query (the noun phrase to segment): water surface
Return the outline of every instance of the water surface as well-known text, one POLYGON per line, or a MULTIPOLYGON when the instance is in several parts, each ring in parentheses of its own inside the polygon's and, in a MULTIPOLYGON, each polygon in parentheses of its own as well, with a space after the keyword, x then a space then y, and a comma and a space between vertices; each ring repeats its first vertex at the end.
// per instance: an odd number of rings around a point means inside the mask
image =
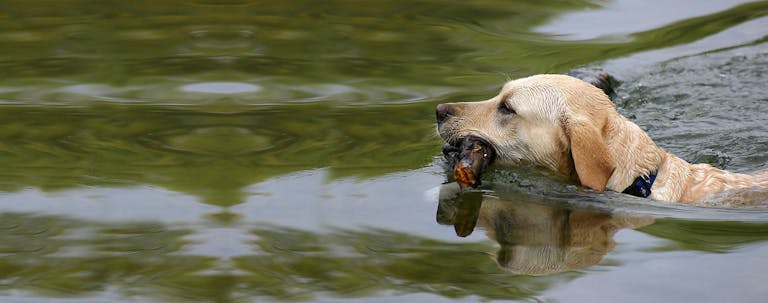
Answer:
POLYGON ((668 5, 659 1, 482 1, 456 5, 437 1, 270 1, 72 1, 5 2, 0 22, 0 302, 472 302, 481 301, 612 302, 762 302, 768 291, 759 281, 768 280, 768 217, 766 191, 745 194, 756 206, 735 209, 691 207, 649 201, 612 193, 594 193, 531 168, 493 169, 478 191, 459 194, 447 179, 440 160, 440 141, 434 131, 434 108, 437 103, 485 99, 496 93, 505 80, 537 73, 563 73, 575 68, 601 67, 622 81, 614 99, 620 111, 647 131, 659 145, 685 159, 743 172, 768 168, 768 43, 768 2, 716 1, 702 5, 694 0, 668 5))

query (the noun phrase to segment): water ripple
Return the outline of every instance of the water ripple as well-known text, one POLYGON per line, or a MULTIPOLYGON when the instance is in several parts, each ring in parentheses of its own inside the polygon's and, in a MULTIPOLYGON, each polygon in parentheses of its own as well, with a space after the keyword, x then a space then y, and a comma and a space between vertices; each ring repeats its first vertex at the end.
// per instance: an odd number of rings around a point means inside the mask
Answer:
POLYGON ((230 94, 251 93, 260 91, 262 87, 255 85, 246 83, 234 82, 202 82, 204 83, 199 83, 184 85, 179 88, 181 91, 201 93, 218 94, 230 94))

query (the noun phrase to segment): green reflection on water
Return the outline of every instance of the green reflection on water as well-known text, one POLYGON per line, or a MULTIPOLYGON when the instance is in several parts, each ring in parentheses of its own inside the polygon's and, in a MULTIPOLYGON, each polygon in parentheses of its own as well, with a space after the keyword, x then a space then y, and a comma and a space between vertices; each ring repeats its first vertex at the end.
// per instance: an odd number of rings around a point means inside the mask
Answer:
MULTIPOLYGON (((80 297, 109 290, 127 298, 153 298, 176 302, 251 302, 255 297, 284 301, 314 300, 318 295, 359 298, 390 292, 398 294, 429 293, 451 298, 478 297, 489 299, 522 299, 537 295, 550 287, 586 274, 578 271, 540 277, 513 275, 498 267, 489 253, 497 249, 487 243, 453 243, 385 230, 370 229, 356 230, 340 230, 324 233, 273 226, 229 226, 245 231, 248 238, 243 243, 249 247, 250 253, 229 257, 197 255, 189 250, 200 242, 190 239, 197 226, 183 227, 154 222, 104 223, 72 219, 63 217, 5 213, 0 216, 0 282, 0 290, 22 290, 46 296, 80 297)), ((700 223, 666 219, 662 224, 642 228, 651 233, 666 233, 670 240, 684 244, 689 236, 679 236, 709 225, 711 232, 697 232, 697 241, 719 244, 718 251, 726 252, 752 242, 764 240, 766 224, 743 224, 733 230, 728 223, 700 223), (726 233, 739 239, 723 241, 726 233)))
MULTIPOLYGON (((530 30, 564 13, 599 6, 592 1, 478 1, 448 4, 443 1, 271 1, 5 1, 0 12, 0 176, 0 191, 17 192, 32 187, 48 191, 94 187, 154 185, 196 196, 204 203, 225 207, 241 203, 250 195, 245 187, 279 176, 310 169, 328 168, 330 178, 365 178, 424 167, 439 153, 440 142, 434 135, 433 109, 436 102, 487 99, 506 78, 545 72, 565 72, 573 67, 647 50, 688 43, 768 14, 768 1, 745 4, 711 15, 688 19, 614 40, 565 41, 530 30), (244 91, 222 91, 234 85, 244 91)), ((123 297, 177 301, 252 301, 253 296, 286 301, 310 300, 323 293, 335 297, 366 297, 390 291, 400 294, 429 293, 451 298, 525 299, 582 273, 534 278, 510 275, 497 267, 486 252, 496 250, 487 243, 456 244, 397 232, 370 229, 321 232, 261 226, 247 227, 252 253, 230 259, 189 253, 194 233, 208 231, 210 226, 167 225, 153 222, 92 222, 65 217, 0 213, 0 290, 54 297, 83 296, 112 291, 123 297)), ((702 232, 691 245, 689 232, 703 226, 674 221, 645 227, 644 232, 677 241, 681 249, 726 252, 744 243, 764 240, 764 225, 738 226, 734 232, 702 232), (726 240, 744 230, 735 240, 726 240)), ((233 224, 237 217, 218 214, 213 219, 233 224)), ((704 228, 729 229, 725 226, 703 224, 704 228)))
POLYGON ((429 292, 449 297, 476 295, 488 298, 519 298, 531 295, 559 278, 533 278, 503 274, 483 252, 489 248, 482 244, 455 244, 383 230, 339 231, 327 234, 301 230, 265 226, 254 228, 251 233, 252 254, 226 258, 196 256, 185 251, 195 242, 185 239, 193 230, 149 222, 138 223, 108 224, 76 220, 53 216, 37 216, 25 214, 1 214, 0 219, 0 283, 0 290, 24 290, 51 296, 82 296, 109 289, 127 297, 157 297, 176 302, 201 301, 228 302, 249 301, 256 297, 293 301, 312 299, 320 292, 329 292, 332 296, 363 297, 387 290, 405 293, 429 292), (506 277, 498 281, 499 275, 506 277))
POLYGON ((439 144, 431 126, 431 107, 417 104, 385 107, 339 108, 311 104, 282 107, 253 108, 248 112, 228 113, 214 113, 189 110, 173 110, 148 106, 98 106, 85 109, 71 108, 52 108, 6 107, 0 114, 0 188, 5 191, 15 191, 31 186, 47 190, 54 190, 86 185, 97 186, 152 184, 201 197, 204 202, 223 206, 241 203, 247 194, 242 191, 244 187, 280 175, 302 170, 330 167, 331 179, 346 176, 368 176, 423 166, 430 162, 434 150, 439 144), (397 117, 404 121, 393 125, 387 117, 397 117))
POLYGON ((506 76, 519 76, 535 72, 566 71, 574 66, 642 50, 689 42, 766 14, 768 2, 747 3, 715 14, 685 20, 656 29, 631 35, 631 39, 618 41, 558 41, 544 35, 531 33, 529 29, 567 11, 595 6, 587 2, 518 2, 513 4, 491 1, 449 5, 430 1, 373 3, 347 2, 278 3, 226 2, 134 2, 130 5, 106 2, 77 1, 44 5, 8 4, 0 22, 0 99, 6 102, 1 114, 0 187, 10 191, 30 186, 50 190, 90 185, 149 183, 196 195, 208 204, 233 205, 243 201, 242 187, 286 173, 321 167, 332 167, 332 176, 371 176, 417 168, 430 162, 440 146, 433 134, 432 107, 437 102, 485 98, 494 92, 506 76), (222 95, 221 81, 251 90, 222 95))
POLYGON ((667 219, 657 221, 655 224, 642 228, 643 232, 674 241, 658 249, 662 251, 671 251, 685 249, 724 253, 744 244, 768 240, 768 224, 755 224, 743 222, 716 222, 700 221, 682 222, 678 220, 674 220, 667 219))
POLYGON ((421 101, 454 93, 487 95, 506 78, 545 72, 565 72, 576 66, 636 52, 690 42, 765 15, 767 1, 745 4, 711 15, 693 18, 614 40, 603 38, 585 41, 559 41, 556 36, 533 33, 531 29, 565 12, 595 7, 594 3, 578 1, 521 2, 487 1, 448 5, 433 1, 375 3, 352 1, 262 3, 241 1, 219 3, 138 1, 127 4, 93 1, 69 1, 66 5, 51 0, 45 5, 26 5, 22 2, 6 4, 4 17, 0 22, 0 76, 0 98, 8 102, 34 104, 90 104, 95 100, 132 103, 212 105, 224 103, 247 104, 306 102, 326 102, 358 105, 421 101), (260 87, 259 92, 221 95, 183 91, 186 85, 215 81, 236 81, 260 87))

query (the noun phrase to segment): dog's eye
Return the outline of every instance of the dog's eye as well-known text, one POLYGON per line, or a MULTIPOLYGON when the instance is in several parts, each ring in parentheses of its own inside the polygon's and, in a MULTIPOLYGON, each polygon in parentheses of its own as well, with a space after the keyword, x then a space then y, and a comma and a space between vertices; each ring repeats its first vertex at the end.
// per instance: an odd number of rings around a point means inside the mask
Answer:
POLYGON ((516 111, 509 106, 506 102, 501 102, 499 106, 499 112, 503 114, 508 115, 516 114, 516 111))

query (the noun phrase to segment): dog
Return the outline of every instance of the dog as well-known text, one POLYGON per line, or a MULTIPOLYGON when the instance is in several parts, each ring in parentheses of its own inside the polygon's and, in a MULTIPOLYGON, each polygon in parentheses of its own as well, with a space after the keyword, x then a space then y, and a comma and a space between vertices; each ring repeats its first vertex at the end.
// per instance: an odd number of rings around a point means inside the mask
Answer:
POLYGON ((478 137, 487 142, 495 153, 494 163, 504 165, 533 164, 572 178, 584 186, 597 191, 609 190, 662 201, 698 204, 709 196, 731 190, 768 187, 768 170, 747 174, 729 172, 706 164, 691 164, 659 147, 641 128, 618 113, 605 91, 587 82, 568 75, 542 74, 510 81, 505 84, 498 95, 485 101, 438 104, 436 108, 437 130, 440 137, 450 146, 458 146, 468 136, 478 137))

